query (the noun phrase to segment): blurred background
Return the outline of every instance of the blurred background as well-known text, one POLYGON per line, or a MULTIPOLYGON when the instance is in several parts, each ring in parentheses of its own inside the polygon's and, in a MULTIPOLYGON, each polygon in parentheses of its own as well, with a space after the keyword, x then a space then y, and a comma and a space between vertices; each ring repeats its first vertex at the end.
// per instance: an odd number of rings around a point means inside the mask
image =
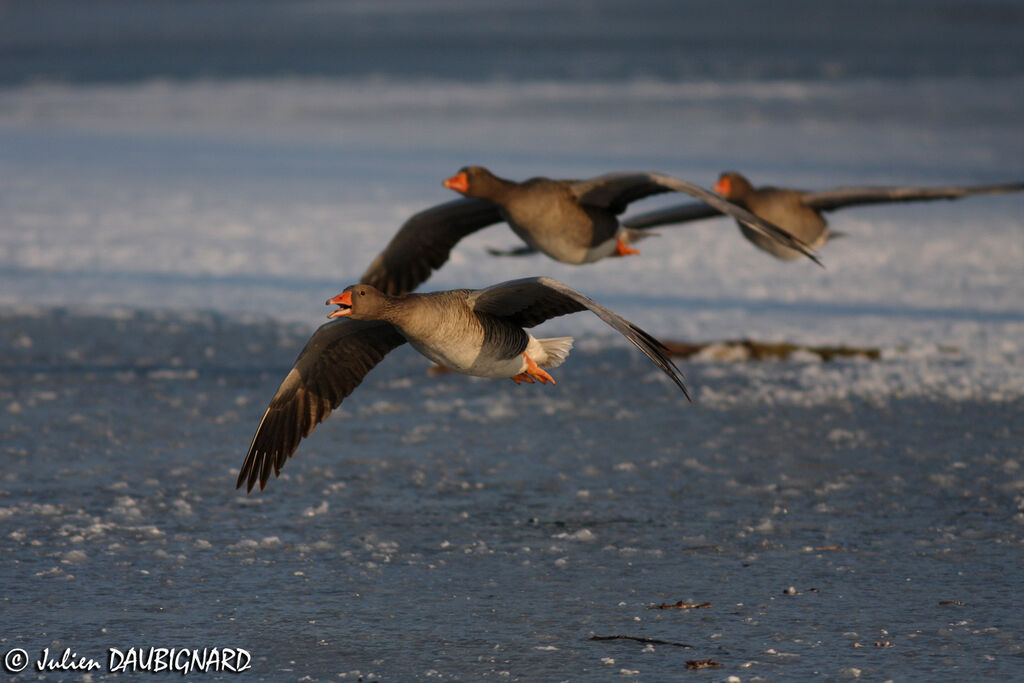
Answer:
POLYGON ((1022 58, 1017 50, 1022 9, 1018 2, 882 1, 813 3, 789 0, 770 4, 741 0, 724 4, 641 0, 628 6, 609 0, 526 1, 513 3, 384 0, 380 2, 193 0, 178 2, 156 0, 75 2, 71 0, 4 2, 2 82, 11 86, 39 80, 119 83, 152 79, 307 77, 422 79, 446 79, 469 82, 540 80, 620 81, 633 79, 684 80, 994 77, 1019 76, 1022 58))
MULTIPOLYGON (((398 226, 415 211, 453 197, 439 182, 465 163, 485 164, 504 177, 584 177, 614 170, 659 170, 710 187, 721 170, 742 170, 756 183, 821 188, 842 184, 994 183, 1023 175, 1020 117, 1024 56, 1018 46, 1024 11, 1019 2, 707 3, 645 0, 628 4, 602 0, 510 3, 421 1, 345 2, 43 2, 0 4, 0 162, 6 181, 0 191, 2 303, 55 302, 72 289, 77 303, 212 307, 308 319, 328 291, 355 279, 398 226)), ((469 286, 540 269, 593 289, 626 276, 645 289, 661 288, 670 268, 676 293, 807 299, 831 284, 853 297, 873 281, 859 255, 834 260, 824 275, 805 264, 786 269, 736 239, 731 222, 722 219, 670 230, 642 260, 623 259, 599 273, 538 259, 503 261, 482 258, 483 247, 514 245, 511 235, 495 227, 466 242, 427 287, 469 286)), ((973 234, 979 202, 851 211, 838 218, 871 261, 908 262, 878 220, 911 215, 927 224, 938 212, 973 234)), ((936 301, 961 296, 923 282, 921 296, 936 301)), ((975 240, 968 248, 993 269, 1000 264, 975 240)), ((1014 199, 995 198, 984 206, 1019 209, 1014 199)), ((636 205, 637 211, 678 200, 661 197, 636 205)), ((902 281, 893 296, 912 296, 915 285, 902 281)), ((909 240, 916 259, 921 240, 909 240)))

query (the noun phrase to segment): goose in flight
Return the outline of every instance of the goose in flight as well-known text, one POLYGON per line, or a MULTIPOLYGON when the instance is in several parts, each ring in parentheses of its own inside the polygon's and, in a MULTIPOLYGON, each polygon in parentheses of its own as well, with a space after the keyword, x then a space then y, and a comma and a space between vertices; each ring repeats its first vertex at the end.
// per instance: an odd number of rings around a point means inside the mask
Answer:
POLYGON ((251 491, 257 481, 263 490, 273 471, 276 475, 298 446, 362 381, 368 372, 392 350, 406 342, 426 357, 457 372, 483 377, 509 378, 518 383, 555 383, 546 369, 555 368, 565 360, 574 342, 571 337, 537 339, 524 330, 560 315, 589 310, 628 339, 678 386, 689 399, 680 371, 668 357, 666 348, 648 333, 567 285, 546 276, 509 281, 479 290, 461 289, 421 294, 389 295, 368 284, 352 285, 326 303, 340 307, 327 317, 334 319, 317 329, 274 395, 258 427, 240 471, 236 485, 251 491))
POLYGON ((504 220, 526 244, 514 253, 542 252, 560 262, 577 265, 594 262, 603 258, 639 253, 628 245, 650 233, 621 226, 618 217, 630 203, 647 196, 672 191, 686 193, 707 203, 712 215, 725 213, 765 240, 818 260, 806 244, 773 224, 703 188, 664 174, 648 172, 616 172, 585 180, 554 180, 540 177, 518 182, 500 178, 481 166, 467 166, 443 182, 445 186, 466 196, 419 212, 407 220, 359 280, 391 295, 413 291, 448 260, 452 248, 463 238, 483 228, 504 220))
MULTIPOLYGON (((870 204, 955 199, 974 195, 1011 193, 1024 190, 1024 183, 965 186, 933 187, 843 187, 820 191, 806 191, 769 187, 755 188, 747 178, 735 171, 722 173, 713 189, 718 194, 764 219, 784 229, 812 249, 818 249, 838 233, 831 232, 822 213, 850 206, 870 204)), ((723 215, 720 211, 705 203, 691 202, 634 216, 621 221, 625 229, 641 231, 657 226, 681 223, 723 215)), ((742 234, 756 246, 783 260, 797 259, 802 253, 774 240, 766 239, 764 234, 753 230, 742 222, 737 222, 742 234)))

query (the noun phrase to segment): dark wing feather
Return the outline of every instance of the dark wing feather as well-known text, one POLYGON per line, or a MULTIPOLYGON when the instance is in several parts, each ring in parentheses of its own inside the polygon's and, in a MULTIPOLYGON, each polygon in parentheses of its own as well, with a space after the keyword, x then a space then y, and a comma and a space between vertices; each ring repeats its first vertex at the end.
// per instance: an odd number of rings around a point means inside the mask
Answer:
POLYGON ((689 394, 683 382, 682 374, 668 356, 668 349, 659 341, 629 321, 561 282, 550 277, 535 277, 505 282, 472 293, 468 299, 470 305, 475 311, 502 318, 522 327, 532 327, 554 317, 585 310, 590 310, 625 337, 639 349, 676 383, 689 399, 689 394))
POLYGON ((633 172, 606 174, 589 180, 572 182, 569 186, 581 202, 605 207, 618 213, 625 209, 627 204, 639 198, 662 192, 675 191, 695 197, 719 212, 731 216, 753 230, 787 247, 803 253, 821 266, 821 262, 807 244, 787 231, 769 222, 707 190, 691 183, 661 173, 633 172))
POLYGON ((688 194, 702 201, 719 211, 732 217, 744 225, 782 245, 800 252, 818 264, 823 265, 806 243, 778 226, 764 220, 743 208, 711 192, 689 182, 659 173, 650 173, 652 180, 658 182, 670 190, 688 194))
POLYGON ((272 470, 277 475, 286 461, 296 450, 301 439, 309 435, 361 382, 367 373, 389 352, 407 340, 390 324, 378 321, 361 321, 342 319, 325 324, 314 333, 272 399, 254 436, 240 471, 236 487, 245 484, 250 492, 258 479, 261 490, 265 487, 272 470))
POLYGON ((499 207, 492 202, 471 198, 462 198, 438 205, 415 214, 404 223, 382 253, 378 255, 359 281, 371 285, 390 295, 404 294, 414 290, 448 260, 451 250, 461 239, 478 230, 502 220, 499 207))
POLYGON ((644 229, 657 226, 689 222, 723 215, 723 213, 707 204, 698 202, 693 202, 686 204, 668 207, 630 217, 619 222, 625 227, 635 229, 644 229))
POLYGON ((588 180, 578 181, 568 181, 569 188, 580 204, 606 209, 617 215, 623 213, 630 203, 651 195, 668 192, 672 190, 652 178, 651 174, 640 172, 618 172, 601 175, 588 180))
POLYGON ((1024 191, 1024 183, 951 187, 918 188, 910 187, 847 187, 815 192, 805 192, 802 196, 803 203, 810 208, 822 211, 829 211, 848 206, 880 203, 924 201, 943 199, 956 199, 977 194, 998 194, 1024 191))
POLYGON ((501 249, 490 247, 486 248, 489 255, 497 257, 514 257, 529 256, 540 253, 540 251, 528 245, 524 245, 506 249, 501 249))

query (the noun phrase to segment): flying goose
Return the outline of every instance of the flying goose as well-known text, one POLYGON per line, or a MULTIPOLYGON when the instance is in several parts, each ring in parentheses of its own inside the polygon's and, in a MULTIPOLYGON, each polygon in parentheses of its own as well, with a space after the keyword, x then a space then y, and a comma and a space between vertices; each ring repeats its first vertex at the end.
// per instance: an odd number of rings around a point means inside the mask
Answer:
POLYGON ((366 375, 389 352, 407 341, 425 357, 460 373, 532 383, 555 383, 546 369, 557 367, 566 359, 574 340, 570 337, 536 339, 524 330, 554 317, 585 310, 592 311, 650 358, 689 398, 682 376, 659 341, 617 314, 557 280, 545 276, 510 281, 479 290, 461 289, 421 294, 389 295, 368 284, 352 285, 326 303, 340 307, 327 317, 333 318, 314 333, 272 399, 260 423, 241 468, 236 485, 251 491, 257 480, 262 491, 273 471, 276 475, 298 446, 361 382, 366 375))
MULTIPOLYGON (((1024 190, 1024 183, 921 188, 915 187, 843 187, 820 191, 806 191, 769 187, 754 188, 747 178, 735 171, 722 173, 713 189, 717 193, 766 220, 785 229, 812 249, 818 249, 838 233, 830 232, 822 213, 849 206, 868 204, 955 199, 972 195, 1010 193, 1024 190)), ((628 230, 642 230, 657 226, 681 223, 722 215, 720 211, 705 203, 692 202, 646 213, 625 219, 621 223, 628 230)), ((737 222, 743 235, 756 246, 783 260, 797 259, 801 253, 775 240, 766 239, 763 233, 753 231, 745 224, 737 222)))
POLYGON ((628 244, 650 234, 620 226, 618 217, 631 202, 655 194, 673 191, 689 194, 714 207, 709 215, 721 213, 730 215, 768 242, 777 242, 818 261, 807 246, 786 232, 707 190, 664 174, 647 172, 624 172, 610 173, 586 180, 554 180, 540 177, 518 182, 499 178, 482 166, 467 166, 443 182, 445 186, 463 194, 465 198, 438 205, 415 214, 405 222, 381 254, 377 256, 360 280, 390 294, 411 292, 446 262, 453 247, 463 238, 485 227, 504 220, 527 245, 522 251, 540 251, 560 262, 577 265, 594 262, 603 258, 639 253, 628 244))

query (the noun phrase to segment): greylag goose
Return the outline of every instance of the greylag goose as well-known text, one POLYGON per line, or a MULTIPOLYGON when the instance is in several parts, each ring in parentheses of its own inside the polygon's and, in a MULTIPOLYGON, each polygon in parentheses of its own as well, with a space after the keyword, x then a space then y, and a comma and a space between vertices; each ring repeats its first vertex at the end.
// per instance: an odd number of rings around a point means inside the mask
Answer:
MULTIPOLYGON (((742 206, 760 217, 785 229, 813 249, 819 248, 838 233, 830 232, 822 213, 849 206, 883 203, 956 199, 973 195, 1010 193, 1024 190, 1024 183, 923 188, 913 187, 844 187, 815 192, 768 187, 754 188, 747 178, 736 172, 722 173, 713 189, 728 200, 742 206)), ((641 230, 657 226, 679 223, 723 215, 708 204, 692 202, 630 217, 621 222, 626 229, 641 230)), ((799 257, 801 253, 763 235, 740 222, 739 227, 745 237, 758 247, 783 260, 791 260, 799 257)))
POLYGON ((261 491, 265 487, 272 471, 276 475, 304 438, 359 385, 367 373, 392 350, 407 341, 425 357, 458 372, 476 376, 511 379, 517 382, 555 382, 545 368, 555 368, 565 360, 572 346, 572 337, 537 339, 523 330, 558 316, 589 309, 634 344, 689 397, 680 372, 667 355, 665 347, 645 331, 563 283, 545 276, 511 281, 478 290, 463 289, 421 294, 391 296, 367 284, 352 285, 326 303, 340 307, 327 317, 339 318, 320 327, 313 335, 273 397, 259 425, 239 473, 236 488, 245 484, 249 492, 258 480, 261 491))
POLYGON ((628 244, 650 234, 621 227, 617 218, 631 202, 655 194, 673 191, 689 194, 714 207, 714 213, 729 214, 768 241, 776 241, 817 261, 806 245, 786 232, 715 194, 690 183, 663 174, 646 172, 623 172, 606 174, 587 180, 558 180, 535 178, 520 182, 502 179, 481 166, 469 166, 444 181, 444 185, 467 197, 424 210, 408 219, 363 275, 359 282, 372 285, 390 295, 412 291, 446 262, 452 249, 461 239, 487 226, 504 220, 527 245, 526 251, 537 250, 560 262, 577 265, 593 262, 606 257, 639 253, 628 244))

